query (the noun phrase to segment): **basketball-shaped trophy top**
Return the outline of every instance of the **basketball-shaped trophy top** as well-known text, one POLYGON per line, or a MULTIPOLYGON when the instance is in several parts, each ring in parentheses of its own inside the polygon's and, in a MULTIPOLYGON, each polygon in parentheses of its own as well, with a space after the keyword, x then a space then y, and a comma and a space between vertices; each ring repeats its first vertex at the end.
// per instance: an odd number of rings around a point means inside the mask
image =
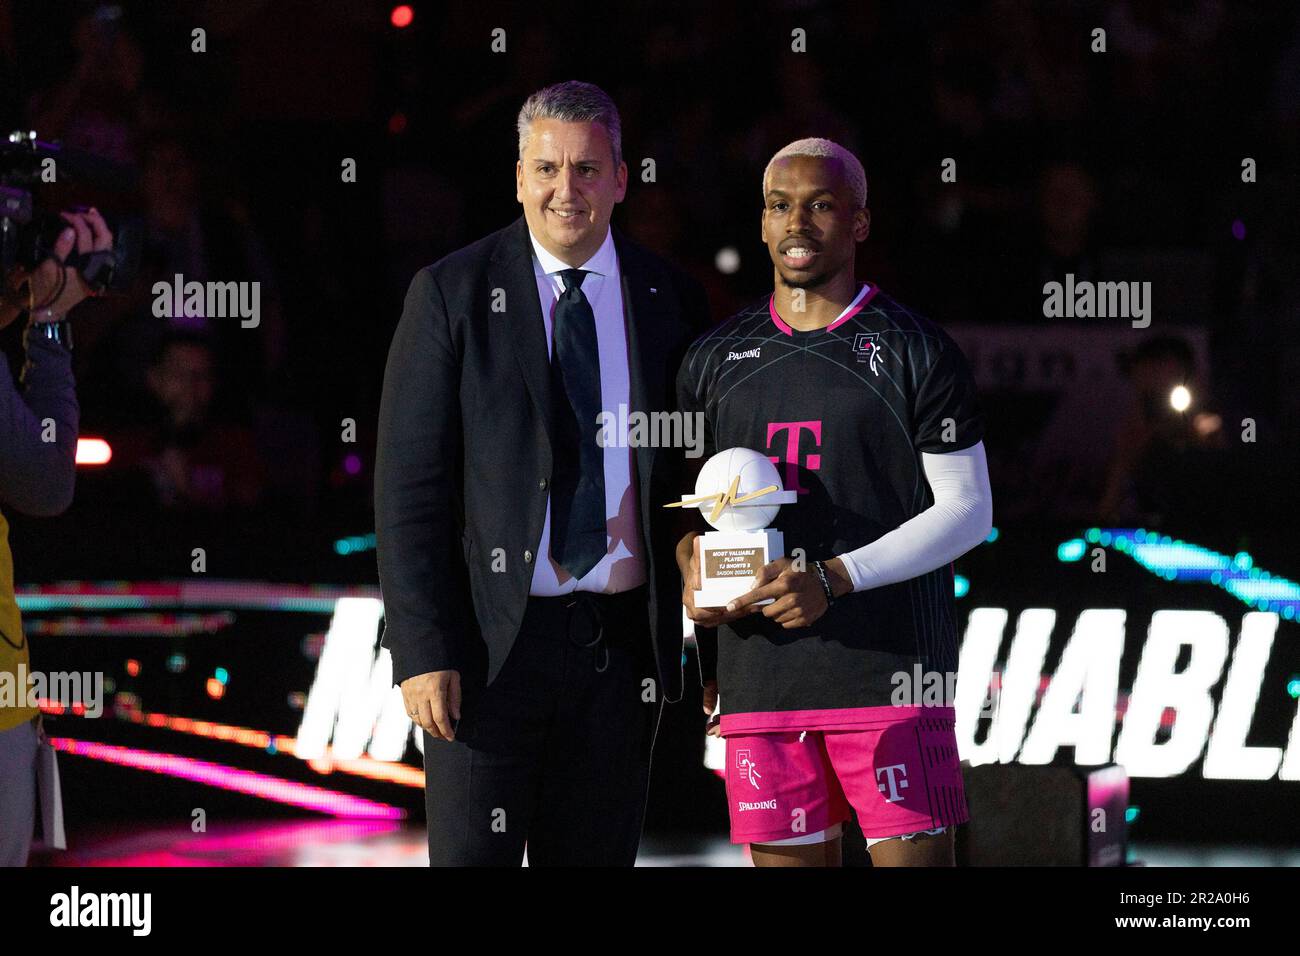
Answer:
POLYGON ((708 496, 713 500, 700 501, 698 507, 705 520, 718 530, 728 532, 751 532, 768 528, 782 505, 793 500, 793 495, 784 491, 778 469, 766 455, 749 448, 734 447, 719 452, 705 462, 696 480, 695 495, 698 499, 708 496), (712 517, 717 507, 718 496, 727 496, 717 517, 712 517), (771 489, 746 501, 745 496, 771 489))

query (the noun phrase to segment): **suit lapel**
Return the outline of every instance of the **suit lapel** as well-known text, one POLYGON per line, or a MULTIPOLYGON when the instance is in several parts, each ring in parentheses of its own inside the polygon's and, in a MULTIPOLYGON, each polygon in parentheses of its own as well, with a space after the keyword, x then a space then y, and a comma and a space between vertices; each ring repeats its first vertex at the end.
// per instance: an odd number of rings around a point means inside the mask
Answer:
POLYGON ((493 257, 489 270, 489 279, 493 290, 502 289, 505 297, 505 314, 511 342, 528 390, 541 414, 549 440, 552 436, 550 362, 535 275, 533 270, 530 240, 525 219, 521 216, 507 233, 493 257))
MULTIPOLYGON (((660 407, 664 393, 664 374, 665 370, 662 299, 667 293, 667 289, 660 290, 641 256, 615 230, 614 237, 619 259, 628 338, 630 410, 648 413, 665 410, 660 407)), ((638 473, 645 489, 649 481, 655 449, 643 443, 635 449, 638 473)))

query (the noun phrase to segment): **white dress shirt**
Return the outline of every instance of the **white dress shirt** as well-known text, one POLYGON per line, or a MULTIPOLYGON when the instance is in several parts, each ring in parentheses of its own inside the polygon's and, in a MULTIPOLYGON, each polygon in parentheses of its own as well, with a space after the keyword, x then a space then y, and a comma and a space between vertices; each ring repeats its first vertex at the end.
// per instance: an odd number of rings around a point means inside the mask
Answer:
MULTIPOLYGON (((534 596, 557 596, 577 590, 611 593, 627 590, 647 581, 636 490, 632 477, 633 448, 628 447, 626 432, 618 433, 619 440, 603 447, 607 542, 606 555, 586 575, 577 580, 550 558, 551 508, 549 493, 542 536, 537 549, 530 592, 534 596)), ((617 423, 627 418, 619 415, 619 405, 630 406, 628 339, 618 259, 610 230, 590 260, 577 267, 587 272, 581 288, 593 310, 597 334, 602 408, 617 423)), ((529 231, 534 254, 532 258, 549 356, 552 350, 554 306, 565 288, 561 272, 572 267, 549 253, 529 231)))

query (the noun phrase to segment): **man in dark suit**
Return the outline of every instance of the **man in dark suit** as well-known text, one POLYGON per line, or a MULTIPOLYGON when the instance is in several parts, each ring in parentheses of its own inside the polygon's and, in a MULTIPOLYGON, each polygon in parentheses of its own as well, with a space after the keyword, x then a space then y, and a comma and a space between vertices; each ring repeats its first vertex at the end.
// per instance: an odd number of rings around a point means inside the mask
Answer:
POLYGON ((602 424, 674 409, 673 379, 685 349, 707 322, 707 303, 698 283, 609 228, 610 214, 627 190, 617 109, 606 94, 593 85, 566 81, 533 94, 519 113, 516 183, 523 218, 416 273, 389 353, 380 414, 375 500, 379 572, 387 619, 383 638, 409 714, 423 729, 431 865, 519 865, 526 846, 530 865, 632 865, 640 838, 652 747, 662 704, 681 696, 682 613, 675 547, 680 532, 661 507, 682 494, 684 448, 634 446, 602 424))

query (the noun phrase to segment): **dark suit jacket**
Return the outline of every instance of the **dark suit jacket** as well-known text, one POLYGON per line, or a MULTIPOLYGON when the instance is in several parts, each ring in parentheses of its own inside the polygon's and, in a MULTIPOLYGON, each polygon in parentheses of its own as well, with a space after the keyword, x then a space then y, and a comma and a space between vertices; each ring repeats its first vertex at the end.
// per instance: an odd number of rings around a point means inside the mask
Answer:
MULTIPOLYGON (((414 276, 388 356, 379 422, 375 493, 378 568, 385 609, 383 644, 392 654, 395 684, 422 672, 462 668, 477 641, 485 643, 488 682, 497 675, 520 629, 542 531, 552 466, 549 361, 526 221, 521 219, 425 268, 414 276), (504 571, 493 571, 494 553, 504 558, 504 571)), ((708 323, 707 299, 699 283, 613 230, 622 278, 629 350, 630 411, 675 411, 674 380, 687 345, 708 323)), ((665 700, 679 700, 682 680, 681 582, 673 550, 681 527, 662 506, 686 492, 683 449, 637 447, 633 466, 648 575, 650 627, 665 700)))

